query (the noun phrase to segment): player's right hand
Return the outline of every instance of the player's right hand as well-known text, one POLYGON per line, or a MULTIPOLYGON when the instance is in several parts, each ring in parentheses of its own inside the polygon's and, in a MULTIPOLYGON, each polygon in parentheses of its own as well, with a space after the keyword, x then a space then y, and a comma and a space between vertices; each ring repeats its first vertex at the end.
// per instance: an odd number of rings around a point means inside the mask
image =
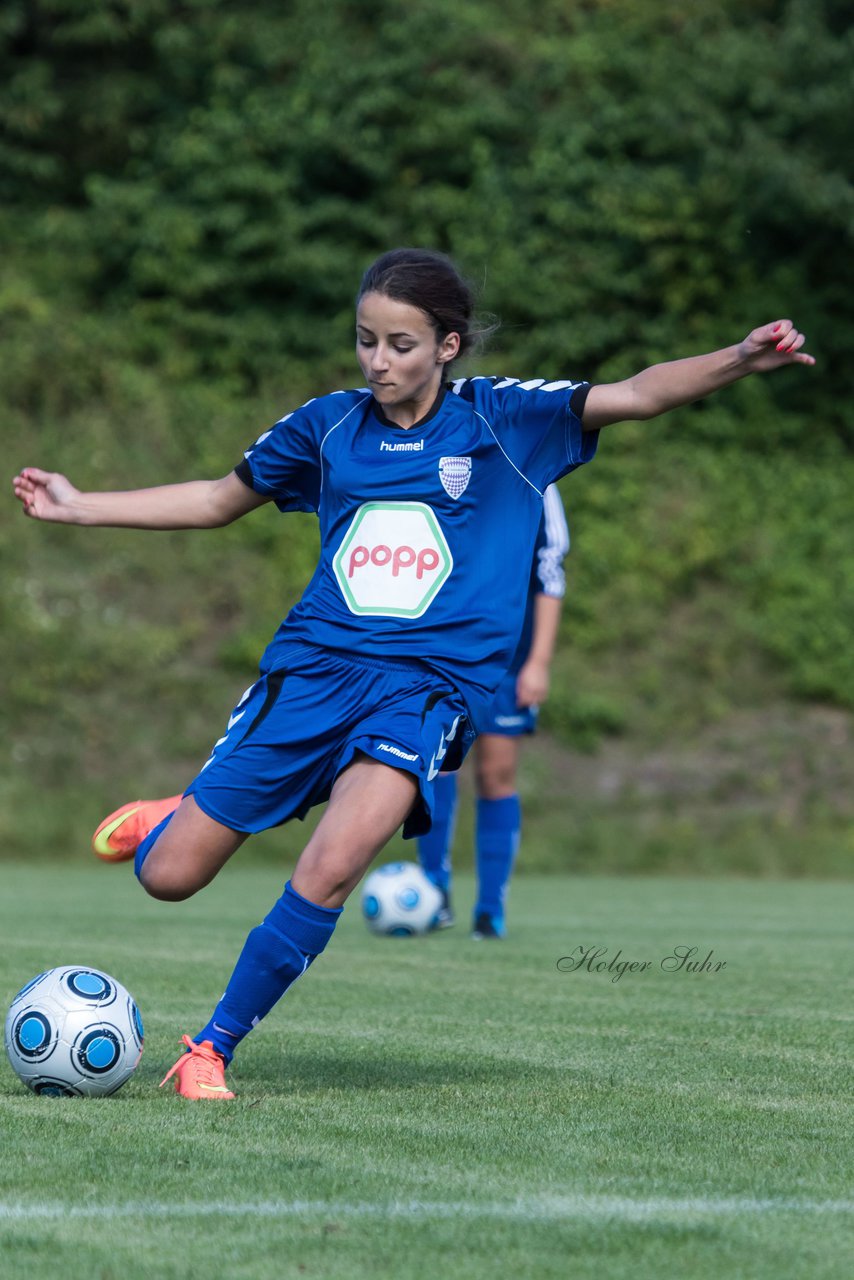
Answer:
POLYGON ((22 504, 24 514, 33 518, 45 521, 72 523, 75 518, 75 501, 79 496, 79 492, 61 473, 51 473, 35 468, 29 467, 23 469, 13 480, 14 493, 22 504))

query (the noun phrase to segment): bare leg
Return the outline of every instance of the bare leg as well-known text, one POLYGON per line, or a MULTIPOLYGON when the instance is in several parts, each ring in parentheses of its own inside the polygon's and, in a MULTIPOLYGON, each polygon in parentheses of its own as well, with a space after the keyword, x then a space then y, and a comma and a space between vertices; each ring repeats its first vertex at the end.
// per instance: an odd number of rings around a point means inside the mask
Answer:
MULTIPOLYGON (((414 776, 361 755, 336 779, 327 809, 298 862, 291 881, 296 892, 320 906, 340 907, 359 881, 373 858, 403 823, 417 797, 417 783, 414 776)), ((210 883, 247 837, 213 820, 200 809, 192 795, 183 801, 147 856, 139 877, 148 894, 159 899, 173 901, 185 900, 210 883)))
POLYGON ((234 831, 210 818, 200 809, 191 794, 184 799, 148 854, 140 872, 140 880, 147 893, 158 899, 176 901, 188 898, 212 881, 228 860, 247 838, 246 834, 234 831))
POLYGON ((326 811, 299 860, 291 878, 292 887, 311 902, 329 908, 339 908, 361 879, 373 859, 402 824, 412 808, 418 793, 418 783, 413 775, 361 755, 336 779, 326 811))
POLYGON ((476 753, 476 766, 477 794, 481 799, 503 799, 515 794, 517 790, 517 773, 519 753, 519 738, 484 733, 477 741, 475 749, 476 753))
POLYGON ((417 795, 417 781, 409 775, 361 755, 336 781, 326 811, 282 895, 262 922, 250 931, 225 991, 207 1024, 194 1039, 199 1043, 207 1041, 227 1063, 243 1038, 270 1011, 293 982, 301 976, 327 944, 335 928, 343 902, 360 879, 370 861, 405 819, 417 795))

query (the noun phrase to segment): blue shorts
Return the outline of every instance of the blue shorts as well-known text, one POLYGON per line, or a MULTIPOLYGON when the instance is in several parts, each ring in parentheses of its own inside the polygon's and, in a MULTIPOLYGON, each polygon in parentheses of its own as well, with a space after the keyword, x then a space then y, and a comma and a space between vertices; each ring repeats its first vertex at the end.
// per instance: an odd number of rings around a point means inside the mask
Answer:
POLYGON ((266 673, 247 690, 230 716, 225 734, 217 741, 207 762, 186 791, 209 817, 235 831, 256 833, 306 815, 311 808, 327 800, 336 777, 360 753, 415 775, 419 784, 419 797, 403 828, 405 838, 428 832, 433 808, 433 782, 438 772, 457 769, 474 739, 461 695, 438 674, 421 665, 364 659, 294 642, 283 654, 285 665, 266 673))
POLYGON ((516 699, 516 689, 518 672, 509 672, 503 679, 496 692, 495 700, 481 729, 481 733, 511 737, 535 733, 539 707, 518 707, 516 699))

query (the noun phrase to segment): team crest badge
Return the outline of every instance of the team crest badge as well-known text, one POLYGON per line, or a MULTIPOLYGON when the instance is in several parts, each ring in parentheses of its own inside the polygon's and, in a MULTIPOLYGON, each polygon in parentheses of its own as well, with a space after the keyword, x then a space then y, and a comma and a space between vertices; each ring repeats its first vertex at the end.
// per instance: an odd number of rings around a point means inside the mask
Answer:
POLYGON ((467 487, 471 475, 472 463, 471 457, 441 457, 439 463, 439 476, 444 489, 454 501, 459 498, 467 487))

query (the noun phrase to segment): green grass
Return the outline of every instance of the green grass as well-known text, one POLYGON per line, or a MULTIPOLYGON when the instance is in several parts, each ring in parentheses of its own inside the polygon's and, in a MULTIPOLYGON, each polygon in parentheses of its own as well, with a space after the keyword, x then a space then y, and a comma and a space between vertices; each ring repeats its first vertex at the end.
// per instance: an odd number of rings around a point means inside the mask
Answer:
MULTIPOLYGON (((473 944, 462 927, 424 940, 378 940, 366 933, 353 902, 329 951, 244 1046, 232 1078, 240 1097, 233 1105, 188 1105, 156 1085, 177 1054, 179 1033, 203 1024, 246 932, 278 893, 281 879, 270 867, 235 865, 195 901, 170 907, 146 899, 126 869, 65 863, 2 866, 0 993, 6 1000, 37 971, 53 964, 87 962, 111 971, 136 994, 146 1023, 146 1049, 138 1073, 116 1097, 98 1101, 37 1099, 23 1091, 5 1062, 0 1073, 0 1246, 5 1280, 61 1273, 70 1280, 227 1276, 230 1280, 292 1277, 520 1277, 830 1279, 847 1274, 852 1250, 850 1116, 846 1111, 851 998, 850 933, 854 886, 839 883, 521 876, 512 887, 509 940, 502 944, 473 944), (642 973, 560 972, 558 959, 593 944, 652 965, 642 973), (727 964, 714 973, 663 973, 659 961, 682 943, 727 964)), ((471 903, 471 880, 462 878, 456 895, 463 914, 471 903)))

